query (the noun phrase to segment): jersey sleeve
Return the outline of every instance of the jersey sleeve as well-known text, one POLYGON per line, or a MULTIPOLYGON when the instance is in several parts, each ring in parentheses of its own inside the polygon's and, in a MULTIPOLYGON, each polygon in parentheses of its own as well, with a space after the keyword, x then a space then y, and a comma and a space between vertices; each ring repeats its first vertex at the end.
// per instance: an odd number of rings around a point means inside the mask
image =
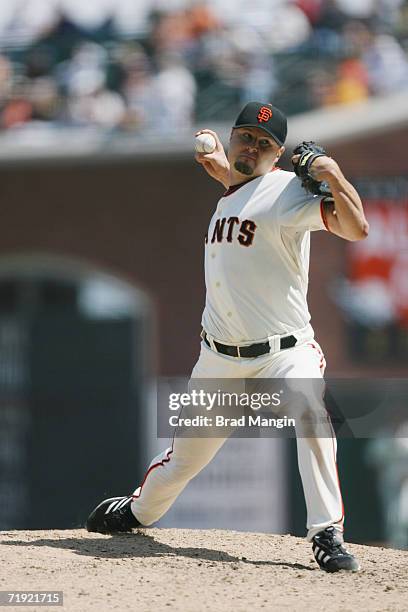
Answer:
POLYGON ((305 231, 328 230, 327 223, 325 216, 322 196, 316 196, 307 192, 302 186, 300 181, 296 175, 292 178, 280 195, 278 203, 278 216, 280 225, 287 229, 292 229, 296 231, 305 231))

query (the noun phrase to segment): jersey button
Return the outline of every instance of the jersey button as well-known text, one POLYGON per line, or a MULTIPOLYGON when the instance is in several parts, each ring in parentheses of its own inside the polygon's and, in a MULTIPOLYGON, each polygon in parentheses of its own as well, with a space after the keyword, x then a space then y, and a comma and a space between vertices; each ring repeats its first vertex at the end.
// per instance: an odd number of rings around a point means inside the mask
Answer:
POLYGON ((211 257, 214 258, 216 257, 216 255, 213 251, 213 253, 211 253, 211 257))
POLYGON ((232 312, 228 312, 227 315, 228 317, 232 317, 232 312))
POLYGON ((221 285, 219 281, 218 280, 215 284, 216 287, 220 287, 220 285, 221 285))

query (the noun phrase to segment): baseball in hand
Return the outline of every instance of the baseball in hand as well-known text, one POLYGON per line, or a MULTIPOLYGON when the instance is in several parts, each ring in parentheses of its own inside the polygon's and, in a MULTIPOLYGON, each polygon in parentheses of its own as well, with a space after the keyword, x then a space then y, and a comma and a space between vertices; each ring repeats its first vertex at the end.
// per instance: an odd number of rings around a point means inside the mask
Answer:
POLYGON ((210 134, 206 133, 202 133, 195 137, 195 148, 197 152, 202 153, 211 153, 215 150, 216 146, 216 141, 214 137, 210 134))

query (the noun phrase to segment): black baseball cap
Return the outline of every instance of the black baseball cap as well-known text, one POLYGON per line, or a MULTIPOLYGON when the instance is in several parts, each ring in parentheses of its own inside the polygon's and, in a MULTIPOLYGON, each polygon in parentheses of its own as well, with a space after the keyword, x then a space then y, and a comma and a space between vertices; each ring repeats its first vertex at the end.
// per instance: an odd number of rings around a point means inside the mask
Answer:
POLYGON ((233 128, 244 127, 257 127, 264 130, 273 137, 276 142, 281 146, 284 144, 287 134, 287 120, 285 115, 276 107, 269 103, 265 103, 256 101, 253 101, 246 104, 238 116, 233 128))

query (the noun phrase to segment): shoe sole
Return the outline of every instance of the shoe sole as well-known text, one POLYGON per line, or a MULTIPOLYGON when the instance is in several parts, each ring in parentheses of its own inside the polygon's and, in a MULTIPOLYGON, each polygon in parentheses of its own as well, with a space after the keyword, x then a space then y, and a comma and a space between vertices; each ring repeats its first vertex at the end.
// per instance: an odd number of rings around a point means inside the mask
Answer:
POLYGON ((361 567, 359 564, 357 568, 345 568, 331 569, 325 568, 319 565, 319 568, 323 571, 327 573, 331 573, 344 572, 359 573, 357 572, 361 571, 361 567))

